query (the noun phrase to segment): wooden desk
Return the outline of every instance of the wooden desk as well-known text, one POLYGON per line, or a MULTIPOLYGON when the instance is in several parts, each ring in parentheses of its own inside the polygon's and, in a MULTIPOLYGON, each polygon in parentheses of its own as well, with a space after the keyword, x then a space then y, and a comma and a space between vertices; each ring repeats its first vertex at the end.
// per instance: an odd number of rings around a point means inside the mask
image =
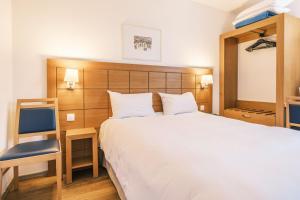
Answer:
POLYGON ((84 167, 93 166, 93 177, 98 177, 98 150, 97 133, 95 129, 96 128, 84 128, 80 129, 75 129, 67 130, 66 133, 66 182, 67 184, 72 183, 72 170, 84 167), (92 154, 93 154, 92 158, 88 158, 72 159, 72 141, 75 140, 88 139, 91 138, 92 140, 92 154))

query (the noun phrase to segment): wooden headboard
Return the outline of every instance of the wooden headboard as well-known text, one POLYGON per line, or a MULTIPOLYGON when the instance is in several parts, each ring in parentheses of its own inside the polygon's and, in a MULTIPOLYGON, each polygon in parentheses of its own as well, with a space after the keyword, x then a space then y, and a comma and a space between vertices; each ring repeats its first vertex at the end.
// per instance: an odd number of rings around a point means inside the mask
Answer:
MULTIPOLYGON (((162 107, 160 98, 157 92, 164 92, 176 94, 187 92, 192 92, 196 99, 197 104, 205 106, 205 112, 211 112, 212 108, 212 85, 205 89, 200 89, 200 83, 201 75, 213 73, 212 68, 186 68, 132 64, 114 63, 81 60, 69 59, 47 59, 47 97, 58 97, 59 105, 60 121, 63 156, 65 156, 65 130, 75 128, 92 127, 99 128, 100 124, 111 115, 111 110, 107 90, 110 90, 125 93, 153 92, 153 106, 156 111, 162 111, 162 107), (75 90, 69 90, 64 80, 65 70, 70 67, 79 69, 79 83, 76 83, 75 90), (68 113, 75 113, 75 121, 69 122, 66 119, 68 113)), ((90 141, 80 140, 72 144, 73 153, 72 154, 73 158, 91 157, 91 145, 90 141)), ((49 175, 55 174, 55 162, 49 162, 48 171, 49 175)), ((64 168, 65 170, 65 162, 63 162, 64 168)))
POLYGON ((186 92, 192 92, 196 99, 198 105, 205 105, 205 112, 211 112, 212 108, 212 87, 205 89, 200 89, 200 79, 202 74, 212 74, 212 68, 187 68, 143 65, 135 64, 113 63, 81 60, 59 59, 47 59, 47 93, 48 97, 58 97, 59 102, 60 120, 60 124, 63 131, 71 128, 94 127, 98 128, 102 122, 112 115, 107 90, 109 90, 125 93, 153 92, 153 106, 156 111, 162 111, 161 101, 157 92, 163 92, 176 94, 180 94, 186 92), (65 69, 70 67, 75 67, 79 69, 79 84, 77 82, 74 90, 68 90, 64 81, 65 69), (75 121, 71 122, 67 122, 66 117, 67 113, 75 113, 75 121))

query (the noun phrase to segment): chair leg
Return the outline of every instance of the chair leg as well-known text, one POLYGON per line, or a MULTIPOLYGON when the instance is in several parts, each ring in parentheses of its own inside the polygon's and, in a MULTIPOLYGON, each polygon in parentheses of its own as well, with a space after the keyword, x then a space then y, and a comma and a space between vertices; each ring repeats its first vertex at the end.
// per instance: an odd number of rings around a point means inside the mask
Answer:
POLYGON ((18 190, 19 186, 19 168, 20 167, 16 166, 14 168, 14 190, 18 190))
POLYGON ((57 153, 56 162, 56 171, 57 187, 57 200, 61 200, 62 196, 62 159, 61 161, 62 157, 60 152, 58 155, 57 153))
POLYGON ((0 200, 2 200, 2 176, 3 178, 2 174, 3 176, 2 172, 2 168, 0 168, 0 200))

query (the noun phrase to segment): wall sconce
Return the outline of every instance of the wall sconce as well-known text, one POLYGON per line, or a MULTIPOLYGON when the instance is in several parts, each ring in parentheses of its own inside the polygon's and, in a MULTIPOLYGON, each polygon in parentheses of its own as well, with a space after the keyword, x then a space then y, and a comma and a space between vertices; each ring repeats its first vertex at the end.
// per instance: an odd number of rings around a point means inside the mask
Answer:
POLYGON ((213 84, 213 77, 210 73, 210 75, 202 75, 201 78, 201 84, 200 82, 201 89, 205 89, 209 87, 208 86, 211 84, 213 84))
POLYGON ((65 74, 64 81, 67 82, 67 88, 70 89, 74 89, 75 87, 75 83, 78 83, 79 82, 78 73, 78 69, 71 68, 67 68, 65 74))

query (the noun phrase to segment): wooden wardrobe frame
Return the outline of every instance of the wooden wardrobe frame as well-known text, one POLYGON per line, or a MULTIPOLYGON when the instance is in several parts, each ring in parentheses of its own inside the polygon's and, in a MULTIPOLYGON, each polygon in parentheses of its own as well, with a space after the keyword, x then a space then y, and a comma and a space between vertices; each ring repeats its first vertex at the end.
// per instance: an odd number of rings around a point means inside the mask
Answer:
POLYGON ((285 14, 281 14, 255 23, 223 34, 220 37, 220 114, 224 116, 224 110, 228 108, 234 108, 237 106, 238 96, 238 44, 259 38, 259 33, 264 32, 266 36, 277 35, 276 67, 276 103, 275 107, 276 117, 276 126, 284 127, 285 118, 284 114, 285 106, 285 100, 287 96, 294 96, 298 94, 298 88, 300 85, 300 21, 298 18, 285 14))

